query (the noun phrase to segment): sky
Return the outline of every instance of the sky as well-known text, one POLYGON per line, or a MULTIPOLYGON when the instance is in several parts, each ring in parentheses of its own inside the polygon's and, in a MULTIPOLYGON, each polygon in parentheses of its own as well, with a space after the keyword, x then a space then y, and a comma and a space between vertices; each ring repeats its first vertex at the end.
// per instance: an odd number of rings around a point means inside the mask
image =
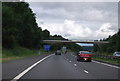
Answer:
POLYGON ((30 7, 32 10, 36 15, 36 20, 38 24, 38 26, 42 28, 44 31, 45 29, 49 30, 51 35, 56 35, 54 34, 60 35, 68 39, 73 40, 97 40, 101 39, 106 38, 110 35, 111 35, 115 34, 118 30, 118 3, 116 2, 30 2, 29 1, 30 7))
POLYGON ((20 1, 33 2, 119 2, 119 0, 20 0, 20 1))

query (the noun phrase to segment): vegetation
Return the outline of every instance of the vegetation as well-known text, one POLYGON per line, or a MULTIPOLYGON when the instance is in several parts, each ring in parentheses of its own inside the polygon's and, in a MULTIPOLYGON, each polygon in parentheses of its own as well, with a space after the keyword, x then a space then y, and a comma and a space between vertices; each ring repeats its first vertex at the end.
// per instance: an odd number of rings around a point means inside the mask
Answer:
POLYGON ((6 2, 2 4, 2 14, 3 12, 2 17, 3 17, 2 20, 3 21, 2 24, 3 28, 2 29, 3 40, 2 44, 3 42, 3 47, 8 48, 13 48, 18 45, 19 46, 25 47, 28 48, 39 48, 41 43, 41 38, 42 30, 39 26, 38 28, 35 18, 35 15, 29 7, 29 4, 28 3, 20 2, 22 3, 16 2, 17 3, 7 2, 6 4, 6 2))
POLYGON ((82 46, 82 50, 84 50, 88 51, 93 52, 93 46, 82 46))
POLYGON ((107 38, 100 41, 109 41, 109 44, 104 44, 100 45, 100 48, 98 45, 94 45, 94 52, 104 53, 111 54, 112 54, 116 51, 120 51, 120 29, 117 33, 112 36, 110 36, 107 38))
POLYGON ((16 47, 12 49, 3 48, 2 51, 2 55, 3 53, 2 57, 3 57, 0 61, 7 62, 5 61, 13 60, 26 57, 36 55, 38 55, 37 50, 31 50, 26 48, 20 47, 16 47))
POLYGON ((2 51, 3 55, 1 56, 4 58, 0 59, 0 61, 1 61, 5 62, 11 60, 21 59, 22 58, 34 56, 46 54, 53 53, 53 51, 49 52, 44 51, 43 49, 37 50, 33 49, 31 50, 26 48, 20 47, 16 47, 12 49, 3 48, 2 51))
POLYGON ((117 60, 113 59, 110 59, 97 57, 93 57, 93 59, 99 61, 108 63, 120 66, 120 61, 116 59, 117 60))

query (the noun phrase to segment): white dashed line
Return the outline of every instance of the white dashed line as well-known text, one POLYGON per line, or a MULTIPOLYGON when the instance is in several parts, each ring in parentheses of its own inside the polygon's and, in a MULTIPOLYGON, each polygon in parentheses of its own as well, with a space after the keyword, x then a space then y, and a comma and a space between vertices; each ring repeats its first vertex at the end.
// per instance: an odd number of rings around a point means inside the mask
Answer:
POLYGON ((86 70, 83 71, 88 74, 89 72, 86 70))
POLYGON ((100 62, 96 61, 91 61, 93 62, 105 65, 110 67, 114 67, 115 68, 120 69, 120 67, 112 65, 105 63, 100 62))
POLYGON ((72 56, 77 57, 75 55, 71 54, 72 56))
POLYGON ((23 76, 34 67, 38 64, 43 61, 49 57, 53 55, 54 54, 47 56, 35 63, 31 66, 29 67, 21 73, 11 80, 12 81, 16 81, 22 77, 23 76))
POLYGON ((74 66, 77 66, 75 63, 74 66))

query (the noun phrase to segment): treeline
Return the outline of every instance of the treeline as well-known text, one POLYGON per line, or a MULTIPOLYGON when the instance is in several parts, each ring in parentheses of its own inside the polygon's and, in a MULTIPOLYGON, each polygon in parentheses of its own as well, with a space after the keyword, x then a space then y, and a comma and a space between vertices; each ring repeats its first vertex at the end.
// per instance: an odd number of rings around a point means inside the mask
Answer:
MULTIPOLYGON (((19 46, 31 49, 39 49, 44 45, 42 41, 44 38, 44 40, 49 39, 49 40, 53 39, 58 40, 68 40, 64 38, 62 36, 58 35, 51 36, 49 31, 46 29, 47 30, 42 30, 42 28, 37 26, 36 20, 35 13, 33 13, 33 12, 30 8, 28 3, 24 2, 6 2, 4 3, 3 1, 2 6, 2 46, 5 48, 13 49, 14 47, 19 46)), ((71 49, 76 51, 77 47, 80 51, 81 47, 76 44, 71 43, 69 44, 64 44, 60 43, 62 44, 51 44, 52 46, 51 45, 51 50, 55 50, 60 48, 60 47, 64 45, 71 49)))
POLYGON ((3 47, 8 48, 13 48, 18 45, 28 48, 38 48, 42 38, 41 37, 43 31, 42 30, 39 26, 38 28, 35 18, 35 15, 29 7, 29 4, 28 3, 20 2, 22 3, 17 2, 11 3, 13 2, 4 2, 6 3, 2 3, 2 34, 3 36, 2 41, 3 47))
POLYGON ((86 51, 84 50, 89 51, 93 52, 93 46, 82 46, 82 50, 86 51))
POLYGON ((120 51, 120 30, 118 30, 118 32, 112 36, 110 36, 107 38, 99 41, 109 41, 109 43, 107 44, 102 44, 98 46, 99 45, 94 45, 94 51, 97 52, 98 51, 99 52, 106 53, 104 52, 108 53, 112 53, 116 51, 120 51))

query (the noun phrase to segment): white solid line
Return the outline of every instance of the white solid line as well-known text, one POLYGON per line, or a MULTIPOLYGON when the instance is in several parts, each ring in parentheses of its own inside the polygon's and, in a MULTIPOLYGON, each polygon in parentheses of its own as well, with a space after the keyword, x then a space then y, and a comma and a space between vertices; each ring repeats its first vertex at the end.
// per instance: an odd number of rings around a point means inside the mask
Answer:
POLYGON ((23 76, 34 67, 41 62, 49 57, 53 55, 54 54, 47 56, 35 63, 31 66, 29 67, 18 75, 14 78, 10 81, 16 81, 22 77, 23 76))
POLYGON ((93 62, 105 65, 110 67, 114 67, 115 68, 120 69, 120 67, 113 65, 112 65, 105 63, 100 62, 96 61, 91 61, 93 62))
POLYGON ((99 63, 101 63, 93 60, 92 60, 92 62, 99 63))
POLYGON ((75 63, 74 66, 77 66, 75 63))
POLYGON ((100 63, 104 65, 105 65, 116 68, 120 68, 120 67, 119 67, 112 65, 104 63, 100 63))
POLYGON ((85 73, 90 73, 88 71, 84 70, 85 73))

